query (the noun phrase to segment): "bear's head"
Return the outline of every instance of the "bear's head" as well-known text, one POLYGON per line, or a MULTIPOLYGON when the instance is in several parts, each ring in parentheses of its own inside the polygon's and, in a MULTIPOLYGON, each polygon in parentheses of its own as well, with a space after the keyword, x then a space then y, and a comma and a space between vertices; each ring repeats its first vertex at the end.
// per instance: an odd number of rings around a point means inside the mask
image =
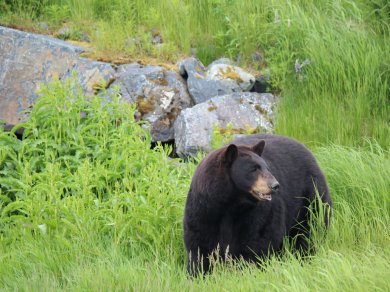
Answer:
POLYGON ((278 182, 269 170, 268 166, 264 159, 261 156, 263 152, 265 144, 265 140, 262 140, 252 147, 248 146, 230 144, 226 149, 224 155, 224 161, 230 170, 230 177, 234 185, 239 191, 249 195, 252 200, 259 201, 272 201, 272 194, 278 190, 279 186, 278 182))

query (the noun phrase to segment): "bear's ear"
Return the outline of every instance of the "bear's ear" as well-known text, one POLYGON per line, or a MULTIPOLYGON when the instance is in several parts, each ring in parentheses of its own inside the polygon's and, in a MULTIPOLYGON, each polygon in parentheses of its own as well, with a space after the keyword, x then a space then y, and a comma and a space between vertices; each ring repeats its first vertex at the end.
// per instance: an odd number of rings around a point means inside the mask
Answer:
POLYGON ((238 150, 236 145, 232 144, 230 144, 226 149, 224 155, 224 160, 223 158, 224 163, 225 163, 230 166, 234 161, 238 155, 238 150))
POLYGON ((259 155, 260 157, 262 154, 265 146, 265 142, 264 140, 260 140, 257 144, 252 147, 252 151, 259 155))

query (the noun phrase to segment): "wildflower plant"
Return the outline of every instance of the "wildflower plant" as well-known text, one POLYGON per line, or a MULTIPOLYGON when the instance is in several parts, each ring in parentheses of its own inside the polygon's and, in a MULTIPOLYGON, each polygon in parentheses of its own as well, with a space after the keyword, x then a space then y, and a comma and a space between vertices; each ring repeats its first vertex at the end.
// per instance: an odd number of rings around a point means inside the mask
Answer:
POLYGON ((39 97, 26 122, 19 126, 25 129, 22 141, 17 140, 12 133, 0 132, 0 242, 12 244, 28 234, 34 237, 55 237, 61 234, 65 240, 76 239, 82 240, 88 234, 98 238, 111 238, 114 243, 128 249, 135 250, 142 247, 155 252, 160 244, 172 245, 172 232, 181 222, 181 203, 184 199, 187 179, 183 179, 184 169, 168 156, 170 150, 160 145, 151 150, 151 136, 134 118, 135 107, 122 101, 117 93, 109 95, 105 92, 98 96, 85 97, 80 87, 72 79, 64 82, 57 81, 48 86, 43 86, 39 97))

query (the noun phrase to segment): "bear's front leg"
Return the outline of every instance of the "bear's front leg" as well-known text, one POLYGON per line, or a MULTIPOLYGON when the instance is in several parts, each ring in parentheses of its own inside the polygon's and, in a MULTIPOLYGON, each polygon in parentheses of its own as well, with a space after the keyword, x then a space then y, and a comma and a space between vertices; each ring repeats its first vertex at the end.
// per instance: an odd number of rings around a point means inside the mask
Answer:
POLYGON ((281 251, 284 238, 286 234, 286 227, 285 220, 286 216, 285 211, 285 206, 282 200, 274 196, 271 202, 263 202, 254 207, 252 211, 248 213, 246 223, 248 227, 243 227, 241 232, 242 236, 243 249, 241 253, 243 258, 246 260, 255 262, 259 259, 264 259, 275 253, 281 251), (244 238, 246 234, 248 238, 244 238))
POLYGON ((209 272, 210 270, 210 263, 208 255, 200 252, 199 248, 198 250, 190 251, 187 255, 188 258, 187 263, 187 270, 190 276, 196 277, 200 274, 205 274, 209 272))

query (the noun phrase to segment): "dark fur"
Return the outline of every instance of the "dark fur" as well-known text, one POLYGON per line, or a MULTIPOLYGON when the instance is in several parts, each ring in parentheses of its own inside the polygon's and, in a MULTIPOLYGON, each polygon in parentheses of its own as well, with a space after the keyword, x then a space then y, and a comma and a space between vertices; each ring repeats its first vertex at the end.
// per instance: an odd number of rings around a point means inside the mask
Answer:
MULTIPOLYGON (((190 274, 195 275, 200 271, 208 272, 210 268, 209 255, 217 250, 217 254, 224 260, 227 254, 233 258, 243 258, 244 260, 256 262, 258 258, 264 258, 271 252, 277 252, 281 250, 284 236, 295 238, 295 248, 305 253, 311 253, 307 241, 309 216, 307 210, 308 205, 315 199, 316 189, 321 196, 322 202, 327 203, 330 209, 332 204, 326 180, 314 157, 307 148, 297 141, 279 136, 264 134, 256 134, 232 141, 233 146, 226 146, 210 153, 205 158, 199 165, 193 177, 186 203, 184 218, 184 238, 188 259, 187 268, 190 274), (272 195, 272 201, 260 201, 256 199, 246 190, 238 188, 242 180, 252 180, 243 174, 247 173, 245 167, 249 164, 259 164, 260 174, 272 179, 274 176, 280 185, 280 189, 272 195), (266 143, 263 151, 264 144, 259 143, 262 139, 266 143), (232 172, 237 176, 232 178, 232 172)), ((328 227, 330 217, 326 216, 325 223, 328 227)))

